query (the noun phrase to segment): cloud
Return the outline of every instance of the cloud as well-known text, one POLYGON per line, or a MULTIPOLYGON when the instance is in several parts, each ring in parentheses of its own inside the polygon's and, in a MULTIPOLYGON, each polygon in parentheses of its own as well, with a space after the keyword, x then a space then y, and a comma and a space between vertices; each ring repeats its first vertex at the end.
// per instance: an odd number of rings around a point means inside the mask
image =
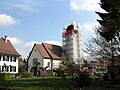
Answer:
POLYGON ((58 41, 46 41, 43 43, 47 43, 57 45, 62 46, 62 44, 58 41))
POLYGON ((36 11, 35 8, 34 8, 31 6, 27 4, 10 4, 11 9, 12 8, 16 10, 14 11, 18 10, 16 11, 27 13, 32 13, 36 11))
POLYGON ((15 37, 8 37, 8 38, 11 42, 12 43, 15 45, 20 45, 24 43, 22 40, 15 37))
POLYGON ((97 11, 95 10, 99 11, 97 10, 103 10, 101 9, 99 4, 100 0, 70 0, 70 9, 74 11, 86 10, 87 11, 97 11))
POLYGON ((12 25, 16 23, 17 22, 12 16, 5 14, 0 14, 0 26, 7 25, 12 25))
POLYGON ((21 55, 23 58, 27 58, 27 56, 28 56, 30 51, 31 51, 32 48, 35 43, 41 43, 37 41, 24 42, 23 40, 22 40, 16 37, 8 37, 8 38, 16 49, 21 55))
POLYGON ((71 10, 79 11, 79 3, 78 5, 77 0, 70 0, 70 4, 71 10))
POLYGON ((97 22, 84 22, 82 25, 82 29, 85 31, 89 31, 94 32, 95 28, 99 26, 99 23, 97 22))
POLYGON ((4 12, 8 12, 14 14, 25 16, 24 15, 36 14, 40 13, 39 10, 40 10, 45 6, 41 4, 39 0, 34 0, 36 1, 32 0, 12 0, 10 1, 6 0, 2 0, 0 3, 0 10, 2 10, 4 12))
POLYGON ((22 50, 18 50, 21 52, 22 56, 22 57, 26 58, 29 54, 33 47, 35 43, 40 44, 42 42, 34 41, 29 41, 31 42, 24 43, 22 47, 21 46, 22 50))

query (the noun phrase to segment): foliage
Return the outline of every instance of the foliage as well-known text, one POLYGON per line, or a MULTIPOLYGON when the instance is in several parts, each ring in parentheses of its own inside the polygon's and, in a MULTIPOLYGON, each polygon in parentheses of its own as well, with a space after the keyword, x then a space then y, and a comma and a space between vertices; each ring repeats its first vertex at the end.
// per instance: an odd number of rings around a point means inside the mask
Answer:
POLYGON ((108 42, 111 41, 113 39, 117 40, 116 39, 116 37, 119 32, 120 26, 120 22, 119 24, 120 20, 120 1, 118 0, 101 0, 100 5, 102 9, 106 11, 106 13, 95 12, 101 17, 102 20, 98 20, 98 21, 100 24, 104 29, 98 30, 98 31, 102 37, 103 36, 108 42))
POLYGON ((108 59, 112 58, 112 48, 110 43, 109 43, 102 37, 96 32, 96 36, 90 38, 86 44, 85 42, 86 46, 86 49, 84 51, 91 55, 91 56, 93 59, 102 60, 110 60, 108 59))
POLYGON ((81 88, 85 87, 89 87, 90 85, 90 80, 89 75, 90 71, 89 71, 88 67, 83 67, 85 66, 81 67, 77 66, 75 73, 73 75, 73 79, 75 83, 75 85, 73 86, 81 88))
POLYGON ((26 65, 19 65, 19 72, 25 72, 26 70, 26 65))
POLYGON ((0 79, 4 79, 5 77, 5 73, 0 73, 0 79))
MULTIPOLYGON (((101 18, 101 20, 96 20, 100 23, 101 27, 97 29, 98 32, 109 44, 110 42, 112 54, 111 55, 111 60, 113 69, 112 70, 111 76, 114 77, 116 72, 115 69, 115 57, 119 55, 120 51, 120 44, 119 46, 120 40, 120 0, 101 0, 100 5, 102 9, 106 11, 106 13, 96 12, 101 18)), ((120 62, 119 60, 118 64, 120 62)), ((114 81, 114 78, 113 79, 114 81)))
POLYGON ((64 70, 62 68, 58 68, 56 71, 56 75, 60 77, 64 76, 64 70))
MULTIPOLYGON (((86 51, 92 56, 96 59, 101 60, 111 60, 112 66, 113 67, 112 72, 113 76, 116 73, 115 68, 115 61, 116 63, 115 57, 119 55, 120 51, 120 44, 119 46, 120 40, 120 22, 119 24, 120 20, 120 0, 100 0, 100 5, 102 9, 106 11, 107 12, 95 12, 100 16, 101 20, 97 20, 100 24, 100 26, 96 28, 96 37, 94 37, 90 40, 88 44, 86 44, 87 48, 86 51)), ((119 60, 118 63, 120 62, 119 60)))
POLYGON ((40 68, 40 62, 36 61, 35 60, 35 65, 32 66, 30 70, 32 73, 33 71, 34 76, 37 76, 39 71, 40 71, 41 66, 40 68))
POLYGON ((8 78, 6 79, 15 78, 15 74, 5 73, 1 73, 0 76, 1 79, 5 79, 8 78))
POLYGON ((12 90, 12 87, 9 86, 9 84, 7 84, 5 79, 6 75, 6 73, 0 73, 0 90, 12 90))
POLYGON ((90 70, 88 68, 89 66, 86 60, 84 63, 85 63, 84 66, 79 66, 81 65, 69 62, 66 58, 61 59, 63 60, 59 69, 58 70, 58 74, 62 76, 64 78, 67 76, 72 76, 72 80, 74 81, 74 86, 80 88, 82 88, 86 86, 90 86, 89 72, 90 70))
POLYGON ((30 77, 32 76, 31 73, 25 72, 20 72, 22 73, 18 73, 14 76, 17 78, 21 78, 30 77))
POLYGON ((102 13, 98 12, 97 13, 101 18, 103 20, 98 20, 99 24, 100 22, 101 27, 97 29, 98 33, 107 41, 111 44, 112 48, 112 53, 114 57, 116 54, 117 53, 118 55, 120 51, 119 47, 120 48, 118 44, 119 44, 120 40, 120 33, 119 35, 120 29, 120 22, 119 24, 120 20, 120 1, 118 0, 101 0, 100 5, 102 9, 106 11, 106 13, 102 13), (117 49, 117 52, 116 51, 115 49, 117 49))

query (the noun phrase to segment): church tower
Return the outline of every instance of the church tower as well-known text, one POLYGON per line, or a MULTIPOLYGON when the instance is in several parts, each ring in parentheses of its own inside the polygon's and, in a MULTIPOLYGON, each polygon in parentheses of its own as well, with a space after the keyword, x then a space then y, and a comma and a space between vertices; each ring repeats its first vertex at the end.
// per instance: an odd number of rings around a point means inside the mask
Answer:
POLYGON ((64 52, 66 56, 71 63, 80 64, 82 64, 82 36, 80 28, 81 30, 80 25, 80 24, 76 22, 73 22, 73 23, 67 26, 67 28, 64 28, 64 30, 62 34, 62 41, 64 52))

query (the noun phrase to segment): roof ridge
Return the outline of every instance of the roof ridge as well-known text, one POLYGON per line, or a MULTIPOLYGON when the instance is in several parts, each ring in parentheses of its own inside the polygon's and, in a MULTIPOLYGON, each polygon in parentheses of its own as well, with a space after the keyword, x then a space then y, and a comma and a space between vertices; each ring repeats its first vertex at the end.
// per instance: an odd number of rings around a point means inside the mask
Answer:
POLYGON ((44 44, 43 42, 42 45, 44 48, 46 52, 47 52, 51 59, 53 58, 52 55, 51 56, 45 45, 44 44))
POLYGON ((45 44, 52 45, 60 47, 61 47, 63 46, 53 44, 47 43, 42 43, 45 44))

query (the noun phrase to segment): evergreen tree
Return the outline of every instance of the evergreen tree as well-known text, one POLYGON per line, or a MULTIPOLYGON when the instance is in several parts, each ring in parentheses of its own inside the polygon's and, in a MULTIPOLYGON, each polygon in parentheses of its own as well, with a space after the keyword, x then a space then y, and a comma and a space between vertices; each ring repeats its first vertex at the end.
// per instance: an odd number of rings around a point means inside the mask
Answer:
POLYGON ((111 70, 113 70, 112 73, 113 75, 111 76, 115 76, 115 60, 114 58, 119 55, 120 51, 120 44, 119 46, 120 40, 120 0, 101 0, 100 5, 102 9, 106 11, 106 13, 96 12, 101 18, 101 20, 96 20, 100 23, 101 27, 97 29, 98 33, 104 38, 105 38, 106 41, 109 42, 110 46, 111 44, 112 50, 112 59, 111 57, 113 69, 111 70))
POLYGON ((111 41, 113 39, 116 41, 119 39, 115 37, 117 36, 118 37, 119 37, 120 25, 120 0, 101 0, 101 1, 100 5, 102 9, 106 11, 106 13, 96 12, 101 18, 101 20, 96 20, 99 22, 103 29, 101 30, 102 29, 98 30, 98 31, 102 37, 103 36, 108 42, 111 41))

